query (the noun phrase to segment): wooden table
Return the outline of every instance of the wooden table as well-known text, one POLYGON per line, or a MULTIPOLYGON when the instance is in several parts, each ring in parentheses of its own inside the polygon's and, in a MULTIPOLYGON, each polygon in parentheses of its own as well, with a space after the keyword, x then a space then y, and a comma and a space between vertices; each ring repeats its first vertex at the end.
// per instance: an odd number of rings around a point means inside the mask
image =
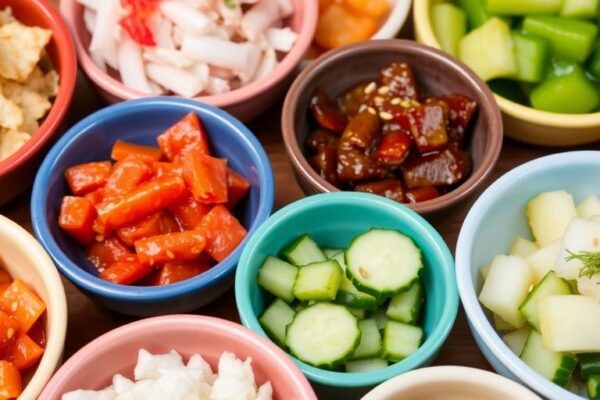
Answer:
MULTIPOLYGON (((65 347, 65 360, 88 342, 104 333, 123 324, 133 321, 133 318, 114 313, 97 305, 87 298, 69 281, 63 279, 67 297, 69 312, 68 319, 69 323, 65 347)), ((284 147, 279 126, 281 103, 279 103, 261 117, 249 124, 250 129, 255 133, 263 145, 270 159, 275 177, 275 210, 305 196, 294 178, 284 147)), ((433 364, 437 365, 461 365, 487 369, 491 369, 475 343, 466 322, 464 312, 460 309, 454 328, 433 364)), ((492 179, 529 160, 553 153, 568 150, 564 149, 532 147, 506 138, 500 159, 494 171, 492 179)), ((69 113, 69 127, 89 114, 105 106, 86 78, 81 73, 78 78, 75 97, 69 113)), ((453 252, 461 225, 474 199, 473 198, 443 217, 436 217, 429 220, 442 235, 453 252)), ((194 312, 239 322, 233 290, 230 290, 216 301, 194 312)), ((17 222, 32 232, 29 211, 30 193, 26 193, 0 209, 0 213, 17 222)), ((585 147, 600 150, 600 144, 585 147)))

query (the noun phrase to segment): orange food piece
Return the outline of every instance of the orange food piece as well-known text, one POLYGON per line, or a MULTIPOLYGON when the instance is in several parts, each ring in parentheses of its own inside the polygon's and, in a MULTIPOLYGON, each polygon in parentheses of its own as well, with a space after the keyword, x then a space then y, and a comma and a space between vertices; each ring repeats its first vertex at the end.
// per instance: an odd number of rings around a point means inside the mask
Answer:
POLYGON ((204 217, 198 229, 206 234, 206 244, 205 251, 219 263, 231 254, 243 240, 247 233, 246 229, 242 226, 236 218, 223 206, 217 205, 204 217))
POLYGON ((87 257, 91 264, 98 270, 102 270, 108 267, 118 261, 125 260, 135 260, 135 255, 121 240, 116 237, 110 237, 101 242, 96 242, 89 247, 87 251, 87 257))
POLYGON ((152 169, 140 158, 134 155, 130 155, 117 162, 114 166, 111 174, 102 190, 104 197, 109 197, 127 193, 143 182, 146 181, 152 177, 153 173, 152 169))
POLYGON ((146 217, 155 213, 180 199, 187 191, 184 181, 181 177, 172 175, 165 175, 145 182, 139 185, 124 196, 105 200, 96 206, 101 221, 108 229, 121 227, 146 217))
POLYGON ((201 122, 198 117, 194 112, 190 112, 173 126, 168 129, 157 138, 158 143, 160 147, 169 160, 174 160, 183 155, 188 151, 192 149, 197 149, 203 154, 210 155, 210 151, 208 143, 208 136, 201 122))
POLYGON ((172 174, 177 175, 183 177, 183 169, 181 163, 175 162, 154 162, 153 167, 154 176, 157 177, 165 175, 172 174))
POLYGON ((146 263, 143 263, 137 260, 121 260, 123 261, 118 261, 111 265, 99 274, 102 279, 113 283, 126 285, 131 284, 143 278, 155 269, 150 265, 146 263))
POLYGON ((157 285, 166 285, 186 280, 198 275, 206 271, 212 267, 208 264, 195 261, 185 261, 181 262, 169 262, 160 268, 160 274, 157 279, 157 285))
POLYGON ((7 313, 0 310, 0 350, 7 348, 15 337, 19 329, 19 323, 14 319, 7 313))
POLYGON ((346 5, 348 9, 355 13, 359 15, 366 15, 373 18, 380 20, 388 14, 390 10, 390 4, 389 0, 344 0, 344 5, 346 5))
POLYGON ((111 158, 116 161, 122 160, 132 155, 141 158, 146 163, 151 164, 154 162, 159 161, 162 157, 162 153, 161 148, 142 145, 123 141, 124 140, 117 140, 113 146, 111 153, 111 158))
POLYGON ((27 332, 46 310, 46 306, 42 300, 22 281, 17 279, 8 287, 0 297, 0 309, 11 316, 18 324, 22 331, 27 332))
POLYGON ((111 163, 107 160, 102 162, 92 162, 73 166, 66 169, 64 174, 72 193, 77 196, 84 195, 97 189, 104 185, 110 175, 112 167, 111 163))
POLYGON ((232 209, 245 197, 248 192, 250 188, 250 183, 244 176, 231 169, 227 169, 227 178, 228 200, 226 204, 227 208, 232 209))
POLYGON ((88 246, 94 242, 95 233, 93 229, 93 225, 96 215, 96 211, 91 201, 83 197, 69 196, 65 196, 63 199, 59 216, 58 221, 59 226, 73 238, 84 246, 88 246))
POLYGON ((203 233, 199 231, 183 231, 185 232, 172 233, 150 237, 136 241, 135 246, 136 253, 139 261, 153 265, 157 263, 163 263, 173 261, 187 261, 197 259, 203 250, 206 244, 206 239, 203 233))
POLYGON ((44 349, 41 347, 26 334, 19 331, 4 353, 4 359, 10 362, 20 371, 25 371, 37 363, 44 353, 44 349))
POLYGON ((22 390, 22 385, 21 376, 18 370, 13 364, 8 361, 0 361, 0 400, 4 400, 15 399, 21 394, 22 390))
POLYGON ((195 200, 199 202, 208 204, 225 203, 228 199, 227 176, 227 159, 222 159, 214 158, 204 154, 200 151, 195 149, 189 151, 183 158, 183 163, 184 179, 195 200))
POLYGON ((174 203, 169 206, 169 209, 173 214, 181 228, 185 230, 193 230, 199 225, 205 215, 212 209, 212 205, 203 204, 198 202, 190 195, 174 203))
POLYGON ((379 24, 375 19, 369 16, 356 14, 351 12, 341 5, 333 4, 323 12, 318 22, 315 40, 318 45, 327 49, 335 48, 361 41, 367 40, 376 33, 379 24))
POLYGON ((333 4, 337 4, 341 3, 342 0, 320 0, 318 1, 319 5, 319 12, 321 13, 333 4))
POLYGON ((100 188, 96 190, 88 193, 83 196, 83 197, 91 202, 94 206, 99 203, 103 200, 104 196, 102 188, 100 188))
POLYGON ((164 211, 160 211, 132 224, 119 228, 116 232, 117 236, 126 244, 133 247, 135 241, 148 237, 179 231, 179 226, 176 220, 170 213, 164 211))

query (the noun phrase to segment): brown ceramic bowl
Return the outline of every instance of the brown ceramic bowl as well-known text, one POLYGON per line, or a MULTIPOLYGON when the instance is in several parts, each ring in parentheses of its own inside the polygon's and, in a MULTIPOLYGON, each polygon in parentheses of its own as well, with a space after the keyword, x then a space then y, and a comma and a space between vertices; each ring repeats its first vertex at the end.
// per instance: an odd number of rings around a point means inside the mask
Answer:
POLYGON ((414 210, 422 214, 434 213, 457 203, 474 192, 486 179, 496 164, 502 146, 503 132, 501 113, 490 90, 467 66, 436 49, 405 40, 382 40, 363 42, 326 53, 308 66, 296 79, 286 97, 282 114, 282 129, 286 150, 290 158, 296 178, 306 195, 340 190, 322 178, 310 165, 305 157, 304 141, 313 126, 308 106, 311 95, 317 88, 321 88, 333 98, 357 83, 376 79, 379 69, 396 61, 406 61, 412 66, 420 88, 427 94, 436 95, 455 93, 466 94, 477 101, 479 109, 468 130, 472 169, 471 175, 456 189, 438 198, 408 205, 414 210))

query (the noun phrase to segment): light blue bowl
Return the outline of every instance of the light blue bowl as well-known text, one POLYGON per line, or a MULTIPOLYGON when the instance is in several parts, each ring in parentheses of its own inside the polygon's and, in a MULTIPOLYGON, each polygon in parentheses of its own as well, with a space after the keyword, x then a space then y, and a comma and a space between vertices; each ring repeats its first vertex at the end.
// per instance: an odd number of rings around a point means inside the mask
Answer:
POLYGON ((227 258, 208 271, 194 278, 166 286, 139 286, 119 285, 105 281, 99 278, 95 269, 87 260, 84 249, 59 228, 57 222, 62 197, 69 193, 63 174, 66 168, 79 163, 110 159, 110 150, 117 139, 148 145, 156 145, 156 136, 191 111, 199 115, 208 134, 211 147, 216 156, 227 158, 229 166, 247 177, 251 185, 249 194, 238 208, 240 221, 251 234, 272 212, 274 193, 274 184, 269 160, 259 142, 246 127, 232 116, 214 107, 191 100, 172 97, 148 98, 116 104, 92 114, 71 128, 54 146, 46 157, 37 174, 32 192, 31 207, 32 224, 36 236, 52 257, 61 273, 92 299, 108 308, 127 314, 142 316, 187 312, 207 304, 223 293, 231 286, 238 259, 248 238, 227 258))
POLYGON ((267 336, 257 319, 265 307, 265 294, 257 284, 257 273, 265 258, 270 255, 278 255, 285 246, 300 235, 307 233, 323 247, 347 247, 354 237, 372 228, 387 228, 396 229, 411 237, 422 251, 425 267, 422 274, 426 295, 424 326, 425 340, 419 350, 405 359, 381 370, 363 373, 334 372, 314 367, 295 359, 300 368, 311 381, 330 387, 345 388, 370 387, 400 374, 428 364, 433 360, 447 337, 455 321, 458 305, 458 298, 454 276, 453 261, 447 245, 431 225, 409 208, 382 197, 369 194, 348 192, 337 192, 311 196, 286 206, 270 217, 252 236, 242 254, 236 274, 235 289, 237 307, 243 324, 262 335, 267 336))
POLYGON ((521 382, 551 400, 576 400, 580 397, 548 381, 526 365, 506 346, 492 325, 477 299, 482 283, 479 270, 481 266, 487 264, 496 254, 506 254, 516 235, 530 237, 525 215, 525 206, 530 199, 544 191, 565 190, 572 194, 577 202, 592 194, 600 194, 598 179, 600 175, 600 151, 583 151, 563 153, 540 158, 517 167, 500 178, 487 189, 474 204, 465 220, 459 236, 456 252, 456 275, 461 300, 466 312, 471 330, 479 347, 494 369, 502 375, 521 382))

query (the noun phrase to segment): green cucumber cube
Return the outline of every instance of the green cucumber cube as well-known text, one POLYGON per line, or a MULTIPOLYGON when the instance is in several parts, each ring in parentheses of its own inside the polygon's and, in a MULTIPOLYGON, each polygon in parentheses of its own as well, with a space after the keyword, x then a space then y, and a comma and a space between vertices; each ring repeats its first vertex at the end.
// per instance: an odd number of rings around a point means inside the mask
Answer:
POLYGON ((565 17, 582 18, 594 18, 598 15, 600 0, 564 0, 560 15, 565 17))
POLYGON ((600 398, 600 375, 591 375, 587 380, 586 388, 587 388, 588 397, 592 400, 599 400, 600 398))
POLYGON ((550 60, 550 51, 548 42, 545 39, 517 31, 513 31, 512 36, 518 68, 518 72, 515 76, 516 80, 527 82, 539 82, 543 80, 546 74, 546 70, 550 60))
POLYGON ((383 358, 389 361, 396 362, 402 360, 419 349, 423 339, 423 330, 419 327, 394 321, 388 320, 385 326, 383 344, 383 358))
POLYGON ((432 25, 435 35, 443 50, 454 56, 458 55, 458 45, 460 41, 466 34, 466 17, 465 12, 453 4, 447 3, 437 3, 432 8, 432 25))
POLYGON ((518 15, 541 14, 551 14, 559 12, 563 3, 563 0, 486 0, 486 8, 490 13, 504 15, 518 15))
POLYGON ((318 301, 335 299, 342 280, 343 272, 336 260, 328 260, 326 261, 313 263, 300 268, 293 290, 293 296, 300 300, 314 300, 318 301))
POLYGON ((531 330, 520 357, 525 363, 547 379, 561 386, 566 386, 577 364, 576 358, 572 355, 568 353, 560 353, 549 350, 544 346, 541 335, 534 330, 531 330))
POLYGON ((325 261, 327 258, 312 238, 308 235, 303 235, 295 240, 285 248, 282 252, 283 257, 296 266, 302 266, 321 261, 325 261))
POLYGON ((343 253, 344 250, 343 249, 335 248, 323 248, 322 251, 326 258, 329 259, 330 259, 339 254, 339 253, 343 253))
POLYGON ((395 296, 391 299, 386 312, 387 317, 393 320, 409 324, 415 324, 418 318, 419 313, 423 300, 422 287, 420 282, 415 282, 408 291, 395 296))
POLYGON ((382 338, 374 318, 359 321, 359 327, 361 331, 361 337, 360 342, 354 353, 350 359, 353 360, 364 359, 377 357, 381 354, 382 346, 382 338))
POLYGON ((347 307, 350 312, 358 319, 361 320, 365 318, 365 310, 357 308, 347 307))
POLYGON ((543 279, 533 287, 522 304, 520 305, 519 309, 531 327, 539 332, 540 330, 540 324, 538 308, 540 302, 548 296, 572 294, 572 290, 569 284, 565 279, 557 277, 554 271, 549 271, 543 279))
POLYGON ((298 268, 290 264, 275 257, 269 256, 267 258, 258 272, 257 283, 266 290, 272 294, 288 302, 292 302, 294 300, 293 289, 298 272, 298 268))
POLYGON ((286 328, 292 321, 296 312, 285 302, 278 298, 273 301, 267 308, 259 319, 260 324, 270 337, 280 346, 285 347, 286 328))

